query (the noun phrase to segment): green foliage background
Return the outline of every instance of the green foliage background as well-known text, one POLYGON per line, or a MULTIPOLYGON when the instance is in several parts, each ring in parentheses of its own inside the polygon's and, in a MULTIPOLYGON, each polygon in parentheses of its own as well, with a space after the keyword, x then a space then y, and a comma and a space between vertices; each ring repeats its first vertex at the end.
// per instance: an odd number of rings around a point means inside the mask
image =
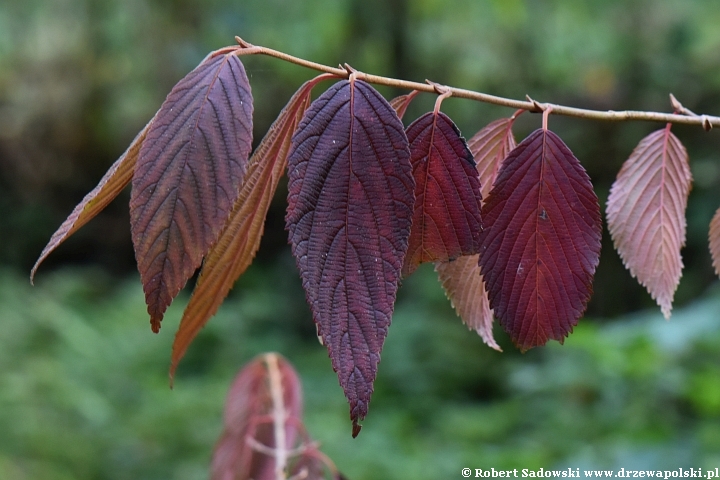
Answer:
POLYGON ((656 312, 633 315, 605 325, 586 318, 562 347, 556 344, 521 355, 504 341, 505 353, 492 352, 455 319, 430 268, 423 268, 404 285, 384 352, 371 410, 360 437, 351 439, 347 406, 324 350, 313 336, 297 283, 286 275, 294 261, 285 254, 272 269, 252 268, 237 287, 238 292, 204 331, 181 366, 174 390, 168 388, 167 370, 170 345, 186 297, 180 298, 167 316, 164 333, 156 337, 140 326, 145 311, 142 294, 135 280, 117 280, 96 269, 64 269, 48 275, 33 289, 13 272, 0 272, 0 320, 0 479, 205 479, 211 450, 221 430, 221 413, 226 391, 241 365, 260 352, 280 351, 295 364, 304 384, 307 428, 350 479, 460 478, 461 467, 480 468, 715 468, 720 462, 720 330, 717 323, 720 291, 716 288, 666 322, 656 312))
MULTIPOLYGON (((665 322, 645 291, 626 272, 604 233, 604 249, 587 317, 565 343, 518 354, 499 329, 495 333, 506 352, 492 352, 455 317, 429 266, 405 281, 383 355, 370 413, 360 438, 351 440, 347 406, 324 349, 318 343, 283 230, 284 186, 271 209, 259 258, 189 351, 171 392, 167 380, 170 346, 186 296, 177 299, 158 337, 150 333, 130 243, 126 193, 52 256, 31 289, 26 274, 50 235, 157 109, 172 85, 212 50, 231 43, 234 36, 331 65, 346 61, 359 70, 417 80, 425 79, 506 96, 601 109, 669 110, 670 91, 694 112, 720 113, 720 7, 715 0, 607 0, 602 2, 497 0, 304 0, 27 0, 0 4, 0 479, 205 479, 212 447, 219 433, 223 398, 235 373, 258 352, 278 351, 295 364, 305 384, 307 428, 350 479, 460 478, 461 467, 482 468, 664 468, 720 466, 720 293, 707 251, 707 224, 720 202, 720 136, 692 127, 673 128, 689 150, 695 180, 688 211, 688 244, 682 253, 686 267, 672 320, 665 322)), ((636 143, 659 125, 603 123, 552 117, 551 124, 589 171, 602 203, 616 174, 636 143)), ((314 73, 270 58, 244 58, 256 100, 256 140, 260 139, 291 93, 314 73)), ((452 98, 442 105, 467 137, 508 110, 452 98)), ((420 95, 405 118, 409 121, 430 108, 435 98, 420 95)), ((520 138, 539 125, 539 116, 522 115, 515 131, 520 138)))

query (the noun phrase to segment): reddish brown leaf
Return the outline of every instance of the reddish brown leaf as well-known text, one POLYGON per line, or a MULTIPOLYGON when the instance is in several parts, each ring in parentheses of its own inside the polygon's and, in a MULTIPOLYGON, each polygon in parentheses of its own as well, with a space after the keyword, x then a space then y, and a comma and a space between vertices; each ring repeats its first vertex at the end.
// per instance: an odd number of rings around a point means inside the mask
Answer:
POLYGON ((710 223, 709 236, 709 246, 713 264, 716 274, 720 276, 720 207, 715 213, 710 223))
POLYGON ((666 128, 653 132, 641 141, 623 165, 611 189, 607 204, 608 227, 615 246, 626 266, 657 302, 666 318, 670 317, 673 297, 682 273, 682 262, 680 250, 685 243, 686 228, 685 211, 692 179, 686 150, 680 142, 671 132, 669 123, 666 128))
POLYGON ((259 356, 244 368, 236 378, 227 396, 224 417, 224 431, 215 448, 211 469, 212 480, 276 479, 276 468, 283 470, 287 465, 290 453, 302 428, 302 392, 299 378, 290 364, 278 354, 271 353, 259 356))
POLYGON ((403 258, 407 249, 414 197, 414 184, 407 140, 402 124, 389 103, 367 83, 355 79, 339 82, 329 89, 310 106, 293 138, 288 164, 289 184, 287 223, 289 238, 318 331, 329 351, 333 366, 350 404, 354 436, 359 432, 358 421, 365 417, 372 392, 381 350, 391 320, 403 258))
POLYGON ((435 267, 439 279, 451 304, 466 326, 478 333, 486 345, 498 351, 503 351, 495 340, 492 332, 493 320, 493 312, 490 306, 487 294, 478 263, 479 254, 467 256, 463 256, 451 262, 436 262, 435 267))
POLYGON ((389 102, 392 107, 396 112, 398 116, 398 118, 402 119, 407 109, 411 102, 420 92, 418 90, 414 90, 409 93, 394 98, 389 102))
POLYGON ((315 480, 325 479, 325 471, 336 479, 344 478, 338 471, 333 462, 318 449, 318 443, 311 440, 302 424, 302 393, 299 378, 290 364, 281 355, 270 353, 259 356, 246 366, 236 378, 227 396, 224 419, 224 430, 215 448, 211 469, 211 480, 274 480, 280 478, 289 478, 315 480))
POLYGON ((491 308, 518 347, 523 350, 545 344, 550 338, 562 342, 584 311, 592 290, 592 279, 599 260, 601 231, 601 222, 598 201, 586 172, 561 139, 551 131, 538 129, 517 146, 504 161, 482 211, 485 229, 481 236, 483 249, 480 255, 480 263, 488 291, 491 308))
POLYGON ((132 236, 153 330, 157 332, 166 308, 198 267, 203 257, 217 238, 239 193, 239 187, 245 172, 252 139, 252 98, 248 81, 241 61, 232 52, 210 56, 173 88, 151 125, 141 149, 134 175, 130 205, 132 236))
POLYGON ((32 269, 30 277, 32 283, 36 272, 41 263, 61 244, 74 233, 87 223, 105 208, 131 181, 141 146, 144 141, 152 120, 151 120, 135 138, 123 155, 112 165, 94 189, 88 193, 53 235, 39 257, 32 269))
MULTIPOLYGON (((442 285, 455 310, 467 326, 477 332, 488 346, 501 351, 492 334, 493 317, 479 265, 479 255, 461 257, 452 262, 438 262, 435 267, 442 285)), ((515 116, 494 121, 475 134, 468 143, 469 148, 473 155, 479 172, 482 196, 487 197, 494 182, 501 164, 506 157, 516 146, 512 130, 515 116)))
POLYGON ((421 263, 452 260, 463 255, 474 255, 480 250, 479 237, 482 228, 480 208, 481 204, 480 185, 473 157, 459 131, 450 118, 436 110, 422 116, 409 126, 406 133, 410 144, 410 156, 415 182, 415 204, 408 251, 404 261, 402 275, 408 277, 421 263))
POLYGON ((499 119, 492 122, 475 134, 468 142, 468 147, 472 153, 476 162, 480 180, 482 197, 486 198, 489 194, 501 165, 503 161, 516 146, 516 141, 511 130, 517 114, 511 117, 499 119))
POLYGON ((284 172, 292 135, 309 104, 312 88, 321 81, 334 76, 322 75, 305 83, 293 96, 275 121, 250 159, 246 176, 241 186, 239 195, 224 230, 205 258, 195 289, 181 321, 173 346, 170 374, 172 378, 178 363, 194 338, 200 330, 215 313, 235 282, 251 263, 260 244, 266 214, 280 178, 284 172))

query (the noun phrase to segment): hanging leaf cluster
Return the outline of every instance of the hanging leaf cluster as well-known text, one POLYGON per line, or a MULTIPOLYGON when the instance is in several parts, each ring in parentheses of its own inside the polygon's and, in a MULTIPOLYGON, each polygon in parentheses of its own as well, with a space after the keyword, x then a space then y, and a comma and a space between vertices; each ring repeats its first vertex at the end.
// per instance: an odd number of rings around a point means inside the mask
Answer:
MULTIPOLYGON (((165 310, 199 267, 199 278, 176 335, 172 353, 171 376, 194 337, 214 313, 257 252, 268 207, 283 173, 288 174, 286 229, 320 341, 325 345, 349 403, 354 437, 366 416, 400 281, 423 263, 432 262, 447 296, 464 323, 479 334, 488 346, 501 350, 493 336, 494 317, 521 351, 555 340, 563 342, 583 314, 592 293, 593 276, 599 261, 602 225, 600 207, 587 172, 563 141, 547 127, 547 110, 541 127, 517 145, 512 130, 517 114, 491 122, 466 142, 452 120, 440 108, 448 93, 439 88, 435 108, 405 127, 401 119, 417 91, 388 101, 353 72, 345 80, 325 73, 300 86, 251 156, 253 103, 250 85, 239 57, 242 47, 228 47, 214 52, 174 87, 156 115, 50 239, 32 271, 67 238, 100 212, 127 185, 132 183, 130 206, 132 238, 153 331, 158 332, 165 310), (313 102, 310 93, 322 80, 336 81, 313 102)), ((607 202, 607 222, 613 241, 624 263, 669 317, 682 269, 680 250, 685 242, 685 212, 691 181, 687 153, 668 125, 643 139, 621 168, 607 202)), ((716 271, 720 274, 720 209, 710 227, 710 247, 716 271)))

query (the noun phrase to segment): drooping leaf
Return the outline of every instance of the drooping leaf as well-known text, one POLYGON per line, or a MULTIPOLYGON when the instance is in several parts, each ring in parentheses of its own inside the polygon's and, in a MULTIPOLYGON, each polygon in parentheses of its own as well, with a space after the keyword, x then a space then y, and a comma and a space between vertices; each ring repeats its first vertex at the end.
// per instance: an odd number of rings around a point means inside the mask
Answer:
POLYGON ((394 98, 389 102, 392 107, 396 112, 398 116, 398 118, 402 119, 407 109, 411 102, 420 92, 417 90, 412 90, 410 93, 398 96, 394 98))
POLYGON ((239 193, 239 187, 245 173, 252 140, 252 98, 246 74, 240 60, 231 52, 210 56, 173 88, 147 132, 147 137, 141 148, 133 179, 130 207, 132 237, 153 331, 157 332, 166 308, 198 267, 203 257, 216 240, 239 193))
POLYGON ((615 246, 626 266, 657 302, 666 318, 670 317, 673 297, 682 273, 682 262, 680 250, 685 243, 686 229, 685 210, 692 180, 685 148, 671 132, 669 123, 666 128, 653 132, 641 141, 623 165, 610 191, 607 204, 608 227, 615 246))
MULTIPOLYGON (((438 262, 435 267, 442 285, 455 310, 467 326, 476 331, 487 345, 496 350, 502 351, 492 335, 493 316, 479 265, 479 255, 463 256, 452 262, 438 262)), ((493 121, 474 135, 467 144, 474 157, 479 175, 482 195, 485 199, 490 191, 502 162, 516 146, 512 130, 515 116, 493 121)))
POLYGON ((715 213, 711 221, 709 231, 709 247, 714 267, 716 274, 720 276, 720 207, 715 213))
POLYGON ((240 193, 226 225, 217 242, 207 254, 192 296, 184 312, 173 346, 170 374, 172 378, 177 365, 195 336, 217 310, 237 279, 251 263, 259 247, 266 215, 279 181, 284 172, 292 135, 309 104, 312 88, 321 81, 333 77, 332 75, 321 75, 304 84, 293 96, 275 121, 250 159, 246 175, 240 189, 240 193))
POLYGON ((519 348, 525 350, 546 343, 550 338, 563 342, 583 313, 592 291, 592 279, 599 260, 601 231, 600 209, 588 175, 569 149, 558 136, 548 130, 538 129, 517 146, 503 162, 493 187, 483 207, 484 230, 481 236, 483 248, 479 259, 489 297, 490 305, 501 324, 519 348))
POLYGON ((354 80, 339 82, 325 92, 310 106, 293 138, 288 164, 289 185, 287 223, 289 238, 318 331, 329 351, 333 366, 350 405, 354 437, 359 431, 358 421, 365 417, 372 392, 381 350, 391 319, 403 260, 407 249, 414 197, 414 185, 407 138, 397 115, 385 99, 365 82, 354 80))
POLYGON ((276 476, 275 468, 287 466, 290 451, 294 446, 301 428, 302 408, 302 393, 300 381, 293 367, 281 355, 271 353, 258 356, 239 373, 228 392, 224 414, 224 430, 214 450, 211 468, 211 480, 275 480, 276 476))
POLYGON ((481 203, 480 184, 473 157, 459 131, 450 118, 437 110, 424 114, 410 125, 406 131, 410 147, 410 159, 415 180, 415 204, 408 251, 404 261, 402 275, 408 277, 421 263, 453 260, 463 255, 474 255, 480 250, 479 237, 482 228, 480 207, 481 203))
POLYGON ((88 193, 53 235, 39 257, 32 269, 30 277, 32 283, 36 272, 41 263, 61 244, 74 233, 87 223, 105 208, 131 181, 141 146, 145 139, 152 119, 135 138, 128 148, 109 169, 94 189, 88 193))

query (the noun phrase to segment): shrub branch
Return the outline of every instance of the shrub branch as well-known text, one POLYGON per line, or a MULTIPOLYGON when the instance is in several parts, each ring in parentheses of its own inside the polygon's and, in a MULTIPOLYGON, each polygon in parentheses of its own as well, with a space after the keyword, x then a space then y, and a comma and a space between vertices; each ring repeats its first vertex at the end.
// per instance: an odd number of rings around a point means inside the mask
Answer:
MULTIPOLYGON (((551 109, 553 114, 596 120, 611 121, 647 121, 702 126, 707 132, 713 127, 720 127, 720 116, 698 115, 685 108, 676 108, 679 103, 671 93, 671 103, 677 113, 672 114, 656 112, 627 110, 623 111, 602 111, 538 102, 529 97, 524 101, 443 85, 441 90, 450 92, 453 97, 463 98, 538 113, 551 109)), ((308 68, 335 75, 339 78, 349 78, 350 74, 369 83, 429 93, 438 94, 438 84, 433 82, 421 83, 359 72, 346 64, 338 68, 332 67, 303 59, 265 47, 252 45, 239 37, 234 37, 241 48, 236 50, 238 55, 255 54, 267 55, 308 68)))

